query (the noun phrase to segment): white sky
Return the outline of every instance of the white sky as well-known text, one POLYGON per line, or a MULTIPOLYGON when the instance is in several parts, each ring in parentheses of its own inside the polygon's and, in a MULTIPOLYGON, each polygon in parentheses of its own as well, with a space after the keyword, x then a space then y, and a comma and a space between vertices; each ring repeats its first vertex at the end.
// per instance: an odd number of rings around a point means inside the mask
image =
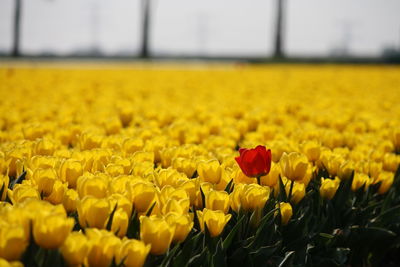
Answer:
MULTIPOLYGON (((151 50, 155 55, 164 53, 192 55, 240 55, 267 56, 272 54, 275 0, 154 0, 151 39, 151 50)), ((97 48, 109 55, 120 53, 134 53, 138 51, 140 39, 140 0, 23 0, 22 51, 27 54, 36 54, 46 52, 65 54, 97 48)), ((400 0, 287 0, 285 27, 285 52, 289 55, 327 56, 335 50, 344 50, 353 55, 360 56, 379 56, 384 47, 400 47, 400 0)), ((14 0, 0 0, 0 51, 9 51, 11 46, 12 21, 14 0)))

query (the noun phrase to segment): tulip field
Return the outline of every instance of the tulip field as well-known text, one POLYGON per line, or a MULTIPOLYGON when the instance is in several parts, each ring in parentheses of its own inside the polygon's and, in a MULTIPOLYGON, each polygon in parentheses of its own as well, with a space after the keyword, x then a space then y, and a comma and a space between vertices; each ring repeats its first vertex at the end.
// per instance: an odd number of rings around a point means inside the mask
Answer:
POLYGON ((384 65, 283 65, 130 63, 86 65, 36 63, 0 66, 0 266, 175 266, 400 266, 400 67, 384 65))

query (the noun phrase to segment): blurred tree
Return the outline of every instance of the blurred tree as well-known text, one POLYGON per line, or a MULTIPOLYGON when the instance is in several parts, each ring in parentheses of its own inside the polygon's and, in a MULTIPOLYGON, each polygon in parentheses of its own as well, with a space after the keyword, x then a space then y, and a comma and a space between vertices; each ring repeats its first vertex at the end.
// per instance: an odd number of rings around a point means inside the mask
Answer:
POLYGON ((142 0, 142 5, 141 9, 142 13, 142 31, 141 50, 139 56, 142 58, 148 58, 149 56, 149 27, 150 17, 151 13, 150 12, 151 4, 151 0, 142 0))
POLYGON ((20 32, 21 12, 21 7, 22 3, 20 2, 23 0, 15 0, 15 5, 13 34, 13 39, 12 56, 16 57, 20 56, 20 32))
POLYGON ((275 27, 276 25, 275 32, 274 56, 276 58, 280 58, 284 57, 283 48, 283 28, 284 12, 285 0, 276 0, 277 7, 276 12, 276 22, 275 27))

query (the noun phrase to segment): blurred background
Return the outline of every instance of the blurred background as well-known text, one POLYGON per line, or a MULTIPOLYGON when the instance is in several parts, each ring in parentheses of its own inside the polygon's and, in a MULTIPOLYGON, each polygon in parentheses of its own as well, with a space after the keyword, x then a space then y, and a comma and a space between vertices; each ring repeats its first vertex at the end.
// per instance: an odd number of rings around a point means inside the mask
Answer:
POLYGON ((113 0, 0 0, 0 56, 4 58, 15 57, 48 57, 133 58, 150 59, 175 58, 273 60, 335 60, 400 62, 400 0, 113 0))

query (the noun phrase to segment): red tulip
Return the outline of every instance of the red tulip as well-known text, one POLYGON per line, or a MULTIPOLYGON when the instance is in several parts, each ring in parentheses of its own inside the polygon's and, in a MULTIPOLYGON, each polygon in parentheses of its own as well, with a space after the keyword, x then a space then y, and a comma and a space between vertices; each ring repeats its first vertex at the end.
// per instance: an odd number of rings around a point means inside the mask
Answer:
POLYGON ((251 177, 259 177, 268 174, 270 170, 271 166, 271 151, 269 148, 268 150, 263 146, 260 145, 253 149, 245 149, 243 148, 239 149, 240 156, 235 158, 238 164, 245 175, 251 177))

